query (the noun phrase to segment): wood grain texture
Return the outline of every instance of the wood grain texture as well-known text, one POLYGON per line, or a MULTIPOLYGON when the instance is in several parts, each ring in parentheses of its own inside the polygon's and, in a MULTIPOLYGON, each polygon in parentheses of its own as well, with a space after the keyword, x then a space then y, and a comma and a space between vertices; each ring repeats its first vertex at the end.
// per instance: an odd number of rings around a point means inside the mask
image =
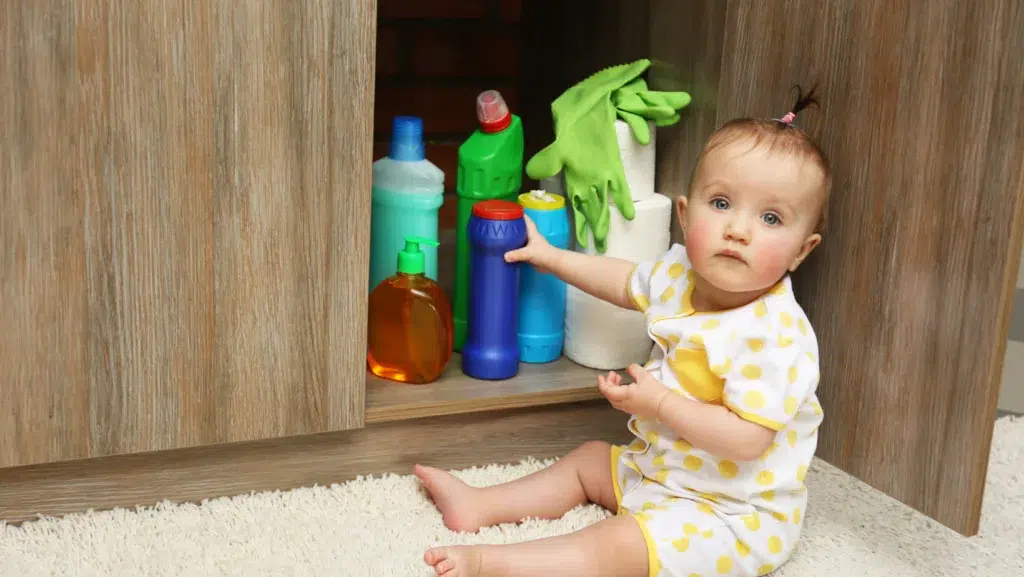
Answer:
POLYGON ((0 174, 4 182, 3 246, 0 250, 0 315, 6 329, 0 359, 0 393, 7 418, 0 420, 0 467, 318 432, 362 426, 364 405, 365 283, 368 238, 375 6, 318 0, 257 2, 135 2, 131 1, 6 3, 0 28, 0 99, 6 119, 0 144, 0 174))
POLYGON ((180 3, 83 3, 78 14, 83 53, 79 74, 83 90, 81 135, 91 148, 80 152, 89 160, 80 173, 86 202, 84 217, 88 304, 88 359, 90 455, 109 455, 213 441, 215 437, 205 426, 212 414, 213 291, 211 286, 213 263, 205 253, 212 240, 211 186, 190 186, 186 152, 211 135, 198 120, 209 110, 209 96, 198 95, 199 107, 189 111, 187 93, 197 87, 184 75, 195 55, 203 53, 195 25, 187 28, 194 36, 185 35, 185 14, 180 3))
POLYGON ((351 429, 363 426, 365 409, 366 326, 368 309, 368 295, 365 289, 369 281, 372 148, 376 36, 376 2, 335 2, 325 2, 330 7, 331 21, 329 49, 331 88, 328 112, 330 156, 330 212, 332 219, 328 249, 327 343, 325 348, 327 384, 331 392, 328 407, 328 425, 331 430, 351 429))
MULTIPOLYGON (((674 125, 658 129, 656 144, 656 191, 672 199, 687 194, 690 179, 696 160, 704 143, 717 126, 718 82, 721 65, 727 3, 716 0, 702 0, 683 2, 672 0, 650 0, 650 55, 652 65, 648 78, 652 89, 662 91, 685 91, 691 96, 691 103, 680 112, 680 120, 674 125)), ((681 230, 677 218, 672 218, 672 242, 682 242, 681 230)))
POLYGON ((218 401, 217 438, 232 441, 322 431, 326 426, 327 253, 330 241, 331 191, 328 159, 327 48, 329 38, 328 3, 252 2, 240 11, 233 2, 214 2, 211 7, 219 55, 213 69, 215 101, 213 119, 216 136, 217 191, 213 213, 218 226, 214 245, 217 341, 218 401))
POLYGON ((1022 199, 1024 192, 1024 6, 1011 0, 989 0, 976 4, 873 0, 822 2, 807 0, 733 1, 728 3, 723 32, 722 63, 718 83, 716 126, 735 116, 777 117, 790 109, 793 85, 820 82, 823 113, 808 111, 796 122, 821 141, 832 160, 835 180, 828 232, 822 245, 795 276, 796 291, 815 325, 823 352, 821 396, 826 413, 818 456, 960 532, 971 535, 977 532, 1014 280, 1020 252, 1022 199))
POLYGON ((421 463, 444 468, 462 468, 484 464, 516 462, 530 455, 536 458, 558 457, 592 438, 626 443, 631 435, 625 427, 627 415, 611 408, 605 400, 532 409, 476 413, 371 425, 361 429, 315 435, 95 459, 0 470, 0 519, 15 523, 42 515, 60 515, 84 511, 152 505, 162 501, 197 502, 211 498, 342 482, 360 475, 376 475, 386 473, 410 474, 414 464, 421 463))
MULTIPOLYGON (((417 385, 399 383, 380 378, 367 371, 366 396, 366 423, 373 423, 472 412, 540 406, 603 399, 597 388, 597 375, 605 373, 581 366, 564 357, 550 363, 540 364, 522 364, 518 375, 511 379, 496 381, 479 380, 466 376, 461 370, 461 355, 455 352, 441 378, 432 383, 417 385)), ((628 374, 623 374, 626 383, 632 381, 628 374)))
POLYGON ((89 452, 89 423, 87 411, 86 309, 83 206, 85 201, 77 167, 87 152, 69 129, 79 122, 81 89, 75 76, 76 29, 73 20, 74 6, 71 1, 50 0, 31 3, 6 1, 0 5, 0 330, 0 465, 85 457, 89 452))

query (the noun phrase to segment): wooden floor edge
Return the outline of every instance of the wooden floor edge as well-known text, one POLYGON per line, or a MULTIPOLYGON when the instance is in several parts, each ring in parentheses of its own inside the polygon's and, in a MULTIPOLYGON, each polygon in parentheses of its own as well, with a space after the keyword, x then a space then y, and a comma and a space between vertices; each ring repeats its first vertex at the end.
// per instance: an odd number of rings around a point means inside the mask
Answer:
POLYGON ((627 416, 602 400, 485 412, 477 412, 375 424, 360 429, 298 437, 83 460, 0 470, 0 519, 13 524, 43 516, 56 516, 87 511, 151 506, 165 501, 173 503, 198 503, 208 499, 318 485, 327 486, 360 476, 390 473, 408 474, 416 462, 451 469, 496 463, 517 462, 526 457, 545 458, 560 456, 587 440, 628 441, 627 416))

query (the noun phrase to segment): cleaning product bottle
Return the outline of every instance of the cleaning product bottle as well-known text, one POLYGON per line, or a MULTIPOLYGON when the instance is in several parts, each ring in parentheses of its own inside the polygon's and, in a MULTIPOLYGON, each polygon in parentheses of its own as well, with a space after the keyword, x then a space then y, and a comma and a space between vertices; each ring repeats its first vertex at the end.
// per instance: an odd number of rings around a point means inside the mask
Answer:
POLYGON ((449 298, 438 284, 425 275, 425 255, 419 245, 438 246, 437 240, 410 236, 405 239, 405 249, 398 252, 397 272, 383 281, 369 294, 368 345, 367 359, 371 371, 378 376, 395 381, 419 384, 432 382, 441 376, 452 354, 452 318, 449 298))
POLYGON ((504 259, 505 252, 525 246, 527 238, 523 209, 518 203, 500 200, 486 200, 474 205, 467 229, 470 242, 470 290, 468 302, 467 335, 462 351, 462 369, 465 374, 477 379, 498 380, 510 378, 518 373, 519 355, 517 337, 520 263, 509 263, 504 259))
MULTIPOLYGON (((395 254, 402 249, 406 235, 413 235, 434 241, 438 240, 438 211, 443 202, 444 184, 444 172, 425 158, 421 118, 411 116, 398 116, 393 119, 392 134, 388 155, 373 162, 369 291, 373 290, 379 283, 396 272, 395 254)), ((424 247, 425 267, 424 273, 427 278, 437 281, 437 250, 432 247, 424 247)))
MULTIPOLYGON (((549 363, 561 357, 564 341, 564 325, 566 314, 566 284, 552 273, 540 273, 531 265, 525 263, 521 269, 518 336, 520 361, 527 363, 549 363)), ((564 197, 538 190, 519 195, 519 204, 524 207, 524 213, 533 221, 539 232, 551 245, 564 249, 569 248, 570 228, 564 197)))
POLYGON ((480 126, 460 147, 458 153, 458 170, 456 187, 458 198, 457 215, 455 277, 453 289, 455 340, 455 351, 461 351, 467 332, 467 309, 472 288, 470 280, 469 261, 470 244, 467 228, 474 204, 482 200, 497 199, 515 202, 522 183, 524 147, 523 125, 520 118, 510 112, 500 93, 494 90, 487 90, 478 95, 476 103, 477 115, 480 126))

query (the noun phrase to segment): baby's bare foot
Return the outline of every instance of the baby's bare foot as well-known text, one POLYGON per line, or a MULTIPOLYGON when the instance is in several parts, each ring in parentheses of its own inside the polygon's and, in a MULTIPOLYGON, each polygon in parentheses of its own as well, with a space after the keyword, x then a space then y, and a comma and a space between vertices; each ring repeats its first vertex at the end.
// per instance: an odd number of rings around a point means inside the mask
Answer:
POLYGON ((484 523, 483 513, 476 487, 472 487, 445 471, 435 468, 416 465, 413 472, 419 479, 442 515, 445 526, 451 530, 459 532, 476 532, 484 523))
POLYGON ((454 546, 452 547, 440 547, 427 550, 424 556, 425 562, 433 567, 437 575, 441 577, 479 577, 481 562, 481 553, 476 547, 468 546, 454 546))

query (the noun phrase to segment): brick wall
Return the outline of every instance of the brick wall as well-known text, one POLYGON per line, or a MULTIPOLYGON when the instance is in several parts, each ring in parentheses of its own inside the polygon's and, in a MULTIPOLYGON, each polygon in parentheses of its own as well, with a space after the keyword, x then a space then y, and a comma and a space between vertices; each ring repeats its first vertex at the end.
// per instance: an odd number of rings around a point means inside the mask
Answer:
POLYGON ((375 159, 386 155, 392 118, 397 115, 415 115, 423 118, 427 158, 445 172, 447 200, 441 214, 441 229, 454 227, 454 195, 457 165, 457 148, 478 125, 475 114, 475 97, 486 89, 499 89, 513 111, 521 115, 519 94, 520 24, 523 0, 379 0, 375 105, 374 109, 375 159))

